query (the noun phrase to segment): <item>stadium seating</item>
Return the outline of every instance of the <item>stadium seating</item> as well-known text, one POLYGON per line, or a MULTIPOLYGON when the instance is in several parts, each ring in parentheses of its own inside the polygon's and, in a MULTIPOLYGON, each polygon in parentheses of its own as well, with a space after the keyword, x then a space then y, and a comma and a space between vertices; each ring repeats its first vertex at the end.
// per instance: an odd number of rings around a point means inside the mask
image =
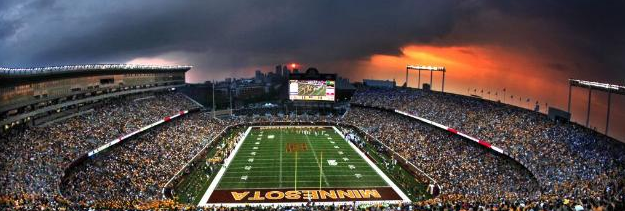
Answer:
MULTIPOLYGON (((388 209, 417 210, 527 210, 571 210, 580 206, 586 209, 623 210, 625 167, 625 145, 595 132, 571 123, 554 123, 545 116, 531 111, 494 102, 463 96, 410 89, 378 89, 360 88, 352 99, 353 106, 344 116, 311 114, 303 115, 285 114, 280 107, 271 109, 247 109, 236 112, 237 116, 214 119, 210 113, 202 112, 194 113, 152 129, 74 168, 66 181, 60 181, 67 164, 80 155, 122 135, 182 110, 190 109, 197 106, 180 94, 169 93, 138 101, 122 98, 113 100, 89 113, 43 127, 16 131, 1 139, 0 158, 0 208, 27 210, 53 208, 83 209, 90 208, 138 209, 168 208, 173 209, 200 209, 192 205, 179 204, 163 197, 162 189, 166 182, 213 137, 219 134, 225 127, 242 123, 307 122, 323 122, 344 123, 358 127, 397 152, 438 181, 442 187, 442 195, 434 199, 408 204, 389 205, 388 209), (487 141, 504 149, 510 157, 499 154, 447 131, 436 128, 407 117, 379 108, 398 109, 440 123, 487 141)), ((349 206, 313 207, 319 209, 355 209, 349 206)), ((271 209, 271 207, 246 207, 245 209, 271 209)), ((287 206, 280 209, 307 209, 287 206)))
POLYGON ((593 196, 601 196, 607 192, 613 195, 623 182, 617 178, 625 178, 625 171, 623 165, 625 158, 625 145, 595 132, 572 123, 556 123, 552 121, 545 115, 524 109, 486 100, 452 94, 448 94, 410 89, 391 90, 373 89, 365 89, 358 91, 352 100, 353 103, 403 110, 448 126, 485 140, 502 147, 514 158, 522 163, 538 178, 541 185, 543 195, 550 195, 558 197, 593 196))

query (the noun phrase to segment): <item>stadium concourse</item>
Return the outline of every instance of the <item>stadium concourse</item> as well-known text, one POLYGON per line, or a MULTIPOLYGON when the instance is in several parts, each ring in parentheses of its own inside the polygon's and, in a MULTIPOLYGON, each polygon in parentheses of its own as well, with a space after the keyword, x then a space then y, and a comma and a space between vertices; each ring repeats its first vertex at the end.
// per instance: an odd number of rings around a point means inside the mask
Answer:
MULTIPOLYGON (((463 96, 408 89, 394 89, 382 90, 362 88, 357 91, 352 100, 353 106, 343 115, 310 114, 306 115, 286 115, 279 109, 248 109, 240 112, 247 115, 217 119, 207 112, 192 113, 149 130, 75 167, 69 175, 63 175, 68 164, 78 156, 122 135, 152 123, 168 115, 197 107, 190 100, 177 93, 160 94, 143 100, 115 99, 89 113, 67 119, 39 128, 31 128, 3 136, 0 151, 0 206, 4 209, 16 210, 59 209, 79 210, 86 209, 207 209, 179 203, 164 197, 160 191, 171 177, 211 139, 219 134, 226 126, 256 122, 329 122, 353 125, 385 144, 436 180, 442 186, 442 194, 434 199, 406 204, 391 205, 370 209, 438 210, 624 210, 623 202, 625 178, 623 144, 574 124, 552 122, 543 115, 515 107, 463 96), (464 138, 393 111, 401 110, 439 123, 488 141, 504 150, 508 155, 501 154, 464 138)), ((281 207, 277 209, 356 209, 348 205, 320 207, 281 207)), ((276 209, 271 207, 245 207, 241 209, 276 209)))

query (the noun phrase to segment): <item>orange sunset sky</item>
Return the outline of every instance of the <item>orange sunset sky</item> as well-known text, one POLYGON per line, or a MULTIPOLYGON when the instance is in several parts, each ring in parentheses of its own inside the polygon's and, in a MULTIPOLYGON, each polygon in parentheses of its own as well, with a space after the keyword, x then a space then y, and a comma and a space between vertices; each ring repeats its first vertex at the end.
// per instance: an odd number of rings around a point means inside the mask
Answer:
MULTIPOLYGON (((505 103, 533 109, 535 102, 539 102, 541 112, 546 113, 547 109, 546 105, 566 110, 568 93, 568 79, 577 77, 570 71, 562 71, 552 65, 557 63, 566 66, 581 65, 574 62, 576 58, 565 55, 552 55, 546 56, 537 51, 512 49, 500 46, 454 46, 448 47, 420 45, 409 45, 402 48, 400 55, 389 55, 377 54, 355 62, 351 61, 315 64, 300 64, 301 69, 314 66, 324 72, 338 72, 340 76, 349 78, 353 82, 369 79, 396 80, 398 85, 402 85, 405 81, 405 68, 407 64, 418 65, 445 66, 447 70, 445 85, 445 91, 466 95, 476 94, 492 100, 504 100, 503 88, 507 89, 505 103), (509 99, 512 94, 514 99, 509 99)), ((205 71, 192 70, 187 75, 187 82, 196 83, 214 79, 218 80, 228 77, 251 77, 254 71, 259 69, 265 72, 273 71, 274 65, 251 66, 231 71, 214 72, 210 75, 205 75, 205 71)), ((620 140, 625 140, 625 97, 613 95, 609 135, 620 140)), ((605 129, 607 101, 607 94, 594 91, 592 97, 590 126, 603 133, 605 129)), ((580 88, 573 88, 572 111, 572 120, 584 125, 586 120, 588 90, 580 88)), ((173 64, 181 62, 157 58, 138 58, 129 63, 144 63, 173 64)), ((433 76, 433 90, 441 90, 442 73, 436 71, 433 76)), ((417 87, 417 71, 411 70, 409 80, 409 86, 417 87)), ((430 75, 428 71, 422 71, 421 83, 429 83, 430 75)), ((580 68, 592 71, 592 63, 580 68)))

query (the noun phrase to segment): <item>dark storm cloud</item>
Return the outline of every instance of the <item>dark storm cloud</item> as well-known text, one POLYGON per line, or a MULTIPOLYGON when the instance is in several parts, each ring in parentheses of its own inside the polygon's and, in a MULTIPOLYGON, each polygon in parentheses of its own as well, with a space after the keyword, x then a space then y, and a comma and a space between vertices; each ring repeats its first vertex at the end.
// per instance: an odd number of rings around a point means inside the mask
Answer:
POLYGON ((431 1, 222 1, 120 1, 79 1, 60 0, 56 1, 0 1, 0 66, 34 66, 54 64, 113 62, 124 62, 137 57, 152 57, 174 52, 180 55, 189 54, 189 62, 205 69, 230 69, 255 65, 259 66, 294 60, 309 63, 330 63, 334 61, 355 61, 367 58, 373 54, 400 54, 400 48, 408 44, 451 45, 484 44, 543 49, 548 53, 571 52, 587 56, 596 62, 622 70, 624 28, 621 1, 431 1))
POLYGON ((545 55, 566 55, 575 60, 568 66, 560 66, 556 69, 574 72, 576 76, 596 80, 600 80, 618 83, 625 83, 625 29, 625 1, 586 1, 582 0, 564 1, 547 0, 545 1, 496 1, 480 2, 473 4, 466 4, 462 11, 462 16, 467 18, 457 22, 465 27, 453 37, 456 39, 447 40, 447 42, 469 43, 493 43, 519 49, 530 48, 545 55), (587 65, 594 65, 598 67, 589 70, 587 65))
POLYGON ((284 57, 298 57, 313 61, 351 59, 364 57, 374 53, 397 54, 401 45, 411 41, 425 41, 444 33, 452 23, 451 12, 453 5, 447 2, 419 3, 407 1, 388 4, 381 2, 314 1, 306 2, 280 1, 230 1, 226 2, 194 1, 181 4, 170 1, 154 1, 132 2, 122 1, 91 2, 60 1, 44 9, 20 8, 25 13, 37 13, 37 16, 20 16, 19 20, 30 24, 12 40, 4 40, 3 63, 18 65, 58 63, 95 62, 106 60, 122 60, 139 56, 150 56, 172 51, 185 51, 198 52, 209 51, 236 57, 266 57, 280 60, 284 57), (10 52, 20 52, 19 56, 15 55, 10 52))

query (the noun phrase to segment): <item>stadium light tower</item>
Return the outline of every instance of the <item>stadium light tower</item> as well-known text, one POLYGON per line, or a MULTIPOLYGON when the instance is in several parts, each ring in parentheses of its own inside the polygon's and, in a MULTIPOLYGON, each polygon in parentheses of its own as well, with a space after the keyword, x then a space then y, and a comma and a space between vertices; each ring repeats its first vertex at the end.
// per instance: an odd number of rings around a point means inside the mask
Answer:
POLYGON ((612 93, 621 95, 625 95, 625 86, 609 84, 605 83, 595 82, 580 80, 573 79, 569 79, 569 85, 568 108, 568 112, 571 113, 571 103, 572 87, 575 86, 584 88, 588 88, 588 104, 587 109, 586 127, 589 127, 589 123, 591 106, 591 101, 592 89, 605 92, 609 93, 608 94, 607 113, 606 122, 605 135, 608 135, 609 121, 610 114, 611 108, 611 95, 612 93))
POLYGON ((421 85, 421 70, 422 70, 430 71, 430 87, 432 87, 433 77, 433 71, 440 71, 443 73, 442 86, 441 92, 444 92, 444 88, 445 76, 446 68, 444 67, 427 66, 421 65, 407 65, 406 68, 406 87, 408 87, 409 70, 418 70, 418 87, 422 86, 421 85))

